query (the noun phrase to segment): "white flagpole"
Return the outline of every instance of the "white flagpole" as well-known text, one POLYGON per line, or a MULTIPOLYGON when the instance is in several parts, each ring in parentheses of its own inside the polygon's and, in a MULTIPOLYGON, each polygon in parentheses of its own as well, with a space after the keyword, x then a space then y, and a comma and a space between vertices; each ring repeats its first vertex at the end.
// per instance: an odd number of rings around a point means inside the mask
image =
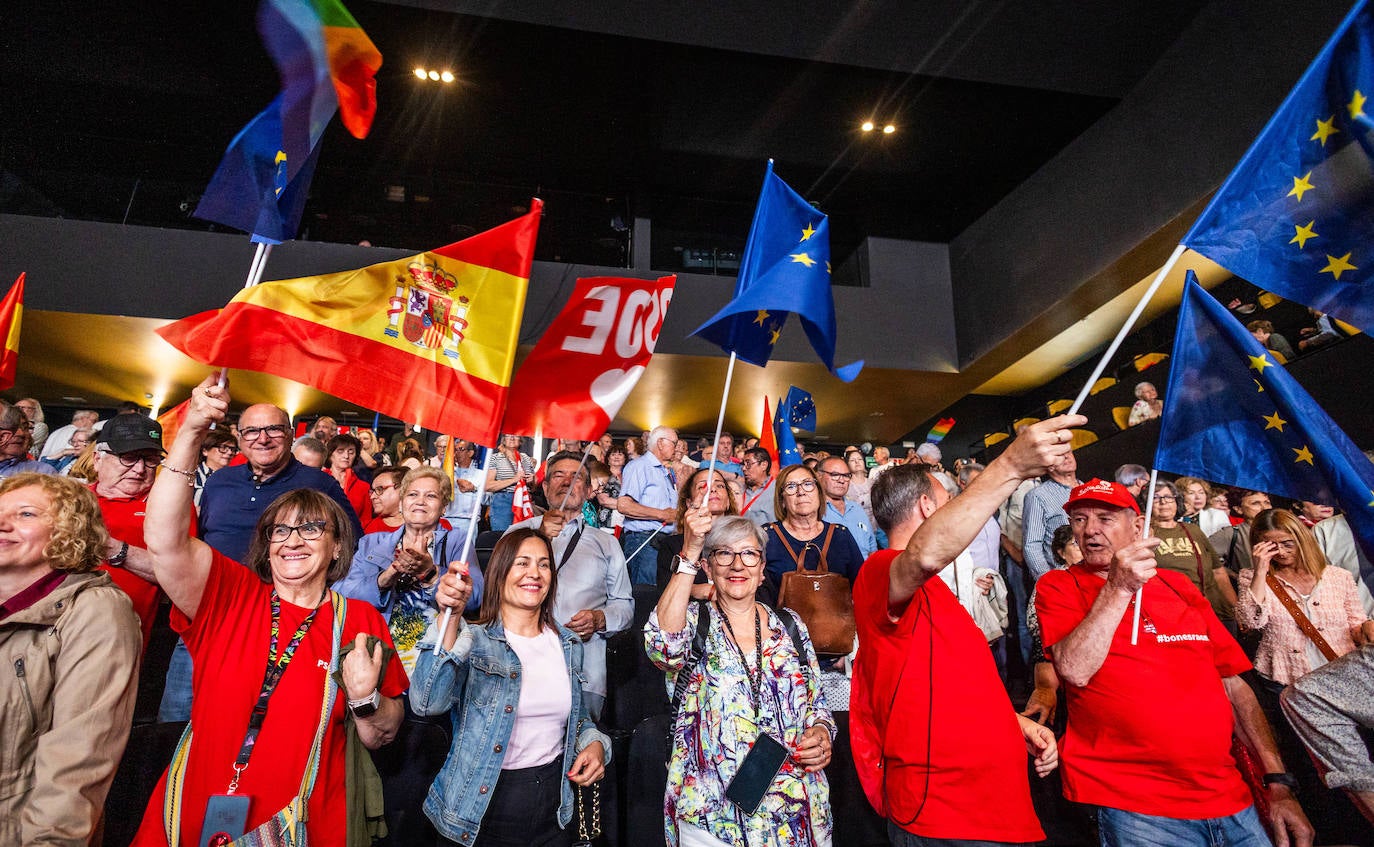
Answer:
MULTIPOLYGON (((266 262, 273 245, 263 242, 258 242, 243 288, 245 289, 253 287, 260 281, 265 269, 266 262)), ((226 386, 228 370, 226 366, 220 369, 217 385, 222 389, 226 386)))
POLYGON ((719 440, 723 427, 723 422, 728 401, 728 397, 737 356, 735 352, 731 350, 727 371, 712 447, 712 455, 708 467, 708 473, 706 487, 708 497, 712 485, 711 481, 715 471, 719 440))
MULTIPOLYGON (((468 530, 460 559, 466 564, 470 573, 472 565, 469 560, 474 547, 481 507, 482 495, 485 488, 487 475, 490 467, 492 453, 497 447, 487 447, 484 457, 481 476, 482 486, 476 493, 473 506, 468 517, 468 530)), ((443 642, 452 612, 452 608, 445 608, 442 614, 434 649, 437 651, 443 642)), ((449 562, 444 562, 441 567, 441 573, 447 573, 449 562)))
POLYGON ((1076 414, 1120 346, 1154 295, 1162 285, 1167 276, 1181 257, 1186 248, 1183 244, 1179 244, 1164 265, 1158 272, 1104 354, 1091 375, 1067 412, 1071 415, 1076 414))
MULTIPOLYGON (((575 472, 575 477, 580 475, 585 467, 589 453, 584 449, 577 469, 575 472)), ((570 485, 563 498, 560 504, 558 511, 562 512, 565 508, 571 493, 572 486, 570 485)))
MULTIPOLYGON (((1144 533, 1143 537, 1149 537, 1154 498, 1157 481, 1157 469, 1151 470, 1150 484, 1146 501, 1144 533)), ((1131 643, 1134 647, 1137 644, 1143 597, 1143 587, 1137 589, 1135 596, 1135 604, 1133 620, 1131 643)))

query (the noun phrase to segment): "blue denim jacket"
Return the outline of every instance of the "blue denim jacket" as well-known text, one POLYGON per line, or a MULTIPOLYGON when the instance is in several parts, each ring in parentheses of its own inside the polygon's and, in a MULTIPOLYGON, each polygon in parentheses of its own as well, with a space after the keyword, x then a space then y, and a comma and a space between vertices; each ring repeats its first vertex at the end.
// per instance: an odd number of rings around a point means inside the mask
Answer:
MULTIPOLYGON (((451 651, 434 650, 439 626, 433 624, 422 640, 409 694, 412 710, 421 715, 451 714, 452 745, 444 765, 430 789, 423 809, 441 835, 467 846, 475 839, 497 780, 515 719, 522 684, 519 658, 509 646, 500 621, 484 626, 465 623, 451 651)), ((582 696, 582 641, 561 625, 558 630, 569 675, 573 708, 568 720, 562 772, 570 771, 577 753, 594 741, 600 741, 608 763, 610 759, 610 740, 588 719, 582 696)), ((565 829, 571 822, 574 806, 572 782, 563 779, 557 823, 565 829)))

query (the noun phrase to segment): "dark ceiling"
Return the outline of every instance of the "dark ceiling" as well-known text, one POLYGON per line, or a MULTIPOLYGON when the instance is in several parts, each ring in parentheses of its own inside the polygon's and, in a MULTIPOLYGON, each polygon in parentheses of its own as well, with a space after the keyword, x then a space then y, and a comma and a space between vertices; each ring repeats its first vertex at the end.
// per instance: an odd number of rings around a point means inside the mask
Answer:
MULTIPOLYGON (((538 258, 623 266, 627 224, 635 215, 653 220, 656 269, 680 267, 683 249, 741 249, 765 159, 773 156, 783 177, 831 213, 835 256, 843 257, 867 235, 948 242, 1114 106, 1193 17, 1200 2, 965 2, 831 4, 820 10, 795 4, 668 3, 575 3, 467 4, 454 0, 405 5, 355 0, 348 5, 384 55, 377 119, 369 139, 355 141, 335 122, 327 134, 304 224, 306 239, 426 248, 496 224, 534 193, 547 200, 538 258), (417 65, 452 69, 460 80, 451 86, 420 83, 410 72, 417 65), (856 124, 870 115, 899 127, 893 135, 861 133, 856 124), (493 18, 416 7, 485 7, 493 18), (404 188, 404 201, 387 199, 393 186, 404 188)), ((277 78, 253 28, 254 3, 23 3, 12 4, 0 57, 0 211, 161 226, 206 228, 188 215, 231 137, 275 95, 277 78)))

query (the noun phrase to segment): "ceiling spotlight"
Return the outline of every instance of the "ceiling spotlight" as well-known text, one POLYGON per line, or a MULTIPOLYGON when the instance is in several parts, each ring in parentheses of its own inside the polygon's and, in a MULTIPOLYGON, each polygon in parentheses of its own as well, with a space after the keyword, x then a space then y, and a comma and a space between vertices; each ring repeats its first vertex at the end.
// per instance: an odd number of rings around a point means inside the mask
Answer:
POLYGON ((434 70, 429 70, 427 75, 430 80, 435 81, 440 81, 440 75, 438 71, 434 70))
POLYGON ((860 127, 863 132, 870 132, 874 130, 875 124, 871 121, 865 121, 860 127))
POLYGON ((450 71, 446 70, 441 73, 440 78, 443 83, 450 83, 454 82, 455 78, 454 74, 450 71))
POLYGON ((883 127, 883 134, 891 134, 896 131, 896 127, 892 124, 888 124, 883 127))
POLYGON ((427 74, 425 69, 420 67, 416 67, 413 72, 417 79, 423 80, 427 79, 427 74))

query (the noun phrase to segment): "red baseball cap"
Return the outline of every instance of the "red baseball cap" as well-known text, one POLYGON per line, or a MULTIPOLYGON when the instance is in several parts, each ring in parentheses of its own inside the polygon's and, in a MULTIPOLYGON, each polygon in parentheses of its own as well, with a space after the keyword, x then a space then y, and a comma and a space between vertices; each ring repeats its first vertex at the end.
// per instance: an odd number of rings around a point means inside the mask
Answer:
POLYGON ((1080 505, 1098 505, 1113 508, 1129 508, 1139 514, 1140 508, 1136 499, 1122 484, 1095 478, 1072 489, 1070 496, 1063 509, 1067 512, 1080 505))

